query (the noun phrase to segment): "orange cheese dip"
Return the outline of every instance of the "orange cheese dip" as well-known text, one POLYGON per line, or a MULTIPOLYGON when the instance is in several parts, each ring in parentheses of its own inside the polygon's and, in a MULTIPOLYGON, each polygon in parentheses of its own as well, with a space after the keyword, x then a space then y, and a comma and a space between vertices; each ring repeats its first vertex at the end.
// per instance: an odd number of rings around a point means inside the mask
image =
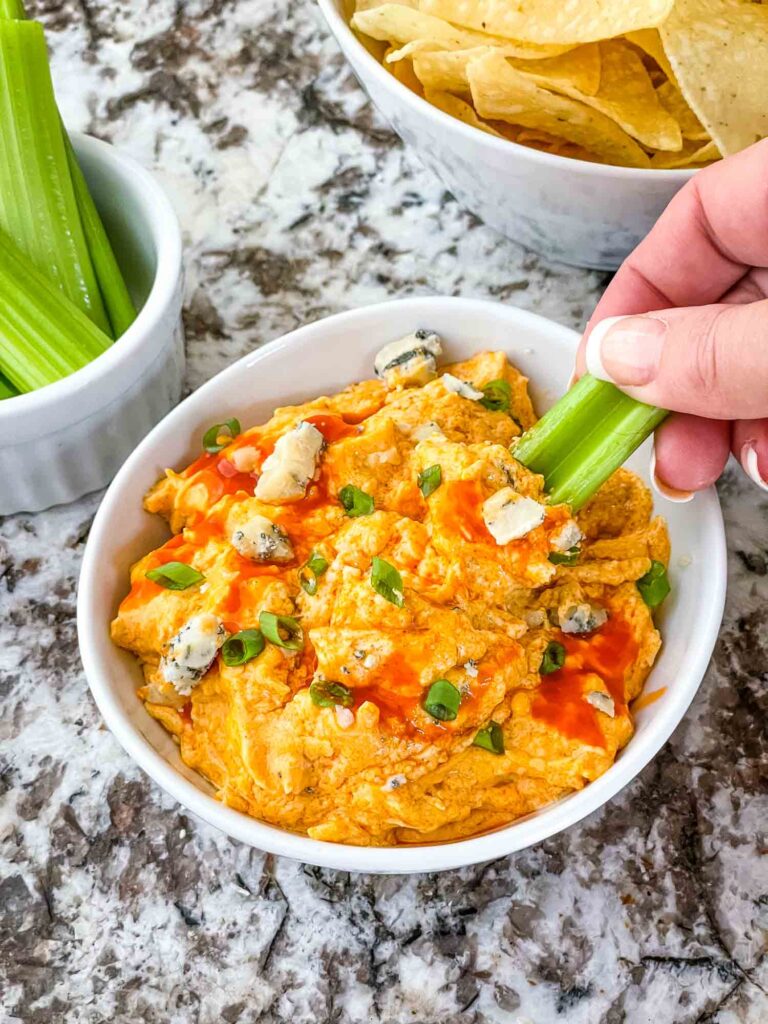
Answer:
POLYGON ((185 471, 168 473, 145 497, 145 508, 166 518, 173 536, 133 566, 129 590, 112 625, 113 640, 137 654, 146 680, 138 692, 148 711, 176 737, 184 762, 207 777, 224 803, 265 821, 319 839, 365 845, 387 845, 450 840, 499 827, 583 786, 606 770, 633 732, 629 703, 639 693, 661 642, 635 584, 655 559, 667 563, 669 551, 665 524, 651 517, 651 500, 641 481, 622 469, 579 514, 547 504, 540 479, 514 460, 514 440, 535 421, 525 379, 500 353, 484 352, 424 382, 369 380, 298 406, 278 409, 267 423, 219 440, 221 451, 201 454, 185 471), (491 382, 505 381, 506 407, 477 399, 491 382), (542 658, 552 643, 564 650, 563 667, 541 674, 542 658), (251 657, 239 662, 237 633, 260 637, 251 657), (562 563, 563 544, 579 549, 576 557, 562 563), (452 378, 472 384, 465 394, 452 378))

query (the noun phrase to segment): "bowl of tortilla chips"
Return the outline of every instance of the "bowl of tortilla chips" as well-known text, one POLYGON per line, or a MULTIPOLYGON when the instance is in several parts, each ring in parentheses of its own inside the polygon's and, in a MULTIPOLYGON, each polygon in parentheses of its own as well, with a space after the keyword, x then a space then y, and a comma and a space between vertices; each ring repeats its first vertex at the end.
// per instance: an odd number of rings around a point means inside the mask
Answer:
POLYGON ((569 4, 548 0, 396 0, 318 0, 324 16, 363 87, 395 130, 466 208, 508 237, 554 260, 597 269, 614 269, 645 235, 668 202, 695 171, 768 135, 768 5, 732 0, 573 0, 569 4))

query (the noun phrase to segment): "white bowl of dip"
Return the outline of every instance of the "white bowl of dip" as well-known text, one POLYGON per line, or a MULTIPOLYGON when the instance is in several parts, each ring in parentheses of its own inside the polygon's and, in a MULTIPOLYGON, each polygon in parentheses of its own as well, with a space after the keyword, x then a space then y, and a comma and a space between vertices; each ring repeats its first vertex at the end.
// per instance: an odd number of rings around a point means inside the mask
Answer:
MULTIPOLYGON (((575 332, 533 314, 491 302, 469 299, 424 297, 384 303, 336 315, 301 328, 243 358, 208 382, 171 412, 140 444, 115 477, 95 518, 85 552, 79 586, 78 625, 81 656, 92 693, 111 731, 129 754, 157 784, 193 813, 234 838, 268 852, 324 867, 384 873, 425 872, 459 867, 496 858, 532 845, 574 824, 609 800, 641 771, 671 734, 692 701, 706 669, 721 623, 726 583, 725 542, 720 508, 714 488, 698 494, 690 504, 663 504, 672 543, 671 592, 657 621, 665 643, 645 685, 644 694, 657 694, 635 714, 636 733, 607 772, 584 789, 496 831, 450 843, 373 848, 321 842, 271 826, 221 804, 206 780, 183 764, 171 735, 149 716, 135 692, 144 680, 136 657, 112 644, 108 626, 128 588, 130 564, 168 538, 167 524, 142 509, 142 496, 168 467, 185 467, 198 453, 200 436, 218 414, 235 415, 248 427, 268 419, 275 406, 297 403, 372 376, 373 358, 382 344, 428 325, 444 338, 446 362, 466 358, 481 348, 500 349, 531 379, 532 397, 540 413, 566 389, 578 340, 575 332)), ((629 465, 648 481, 648 447, 635 455, 629 465)))

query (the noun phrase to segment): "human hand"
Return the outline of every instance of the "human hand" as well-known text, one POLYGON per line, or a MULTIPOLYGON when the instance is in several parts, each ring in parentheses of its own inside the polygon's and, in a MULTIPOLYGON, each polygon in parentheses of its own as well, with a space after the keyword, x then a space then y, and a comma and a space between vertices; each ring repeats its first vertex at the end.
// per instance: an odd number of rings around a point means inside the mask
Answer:
POLYGON ((588 371, 615 384, 638 400, 674 411, 656 432, 654 448, 654 477, 660 491, 675 500, 690 500, 691 492, 707 487, 721 475, 731 450, 749 477, 768 491, 768 139, 699 172, 674 198, 650 233, 621 266, 590 319, 577 356, 577 375, 588 371))

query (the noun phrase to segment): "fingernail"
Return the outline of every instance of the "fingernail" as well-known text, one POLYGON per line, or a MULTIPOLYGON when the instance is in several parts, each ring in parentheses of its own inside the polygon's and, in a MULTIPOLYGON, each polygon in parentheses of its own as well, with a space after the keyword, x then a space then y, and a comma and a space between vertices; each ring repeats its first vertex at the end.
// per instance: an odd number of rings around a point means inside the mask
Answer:
POLYGON ((659 366, 667 324, 655 317, 631 315, 606 318, 598 323, 589 335, 585 351, 585 358, 588 371, 599 379, 624 386, 642 386, 655 379, 659 366))
POLYGON ((695 492, 676 489, 665 483, 661 480, 657 474, 656 467, 656 453, 655 444, 652 448, 650 460, 650 475, 653 489, 662 497, 673 503, 688 503, 693 499, 695 492))
POLYGON ((764 491, 768 491, 768 483, 761 475, 758 464, 758 455, 755 441, 748 441, 742 446, 740 454, 740 461, 743 468, 748 477, 764 491))

